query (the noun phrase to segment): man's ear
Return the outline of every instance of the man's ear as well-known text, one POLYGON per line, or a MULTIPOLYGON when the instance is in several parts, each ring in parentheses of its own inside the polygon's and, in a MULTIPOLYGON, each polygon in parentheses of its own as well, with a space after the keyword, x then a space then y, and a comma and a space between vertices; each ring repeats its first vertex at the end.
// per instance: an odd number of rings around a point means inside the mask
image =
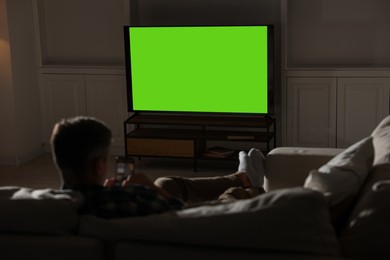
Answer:
POLYGON ((101 157, 94 159, 92 162, 92 168, 94 177, 101 182, 102 181, 104 182, 105 179, 107 174, 107 159, 102 157, 101 157))

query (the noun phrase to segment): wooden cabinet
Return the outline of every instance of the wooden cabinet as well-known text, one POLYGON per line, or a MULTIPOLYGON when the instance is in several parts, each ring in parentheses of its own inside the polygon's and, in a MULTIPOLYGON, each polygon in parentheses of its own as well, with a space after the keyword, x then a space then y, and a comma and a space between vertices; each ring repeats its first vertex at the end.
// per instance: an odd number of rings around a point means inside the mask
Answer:
MULTIPOLYGON (((44 143, 47 150, 49 149, 49 142, 52 129, 55 123, 63 118, 78 116, 91 116, 103 121, 107 124, 112 131, 113 135, 112 154, 123 154, 124 150, 124 143, 123 122, 128 116, 127 110, 125 76, 121 74, 100 74, 88 73, 88 70, 76 71, 54 69, 56 73, 43 73, 42 88, 42 111, 44 134, 44 143)), ((108 70, 105 73, 113 72, 108 70)))
POLYGON ((344 148, 371 134, 373 130, 383 118, 389 114, 389 99, 390 77, 352 77, 353 73, 347 72, 336 73, 332 72, 300 72, 294 71, 287 78, 287 145, 296 146, 319 147, 333 147, 344 148), (323 77, 313 77, 314 75, 319 75, 323 77), (305 73, 309 76, 304 77, 305 73))
POLYGON ((126 132, 126 156, 147 157, 164 157, 187 158, 194 160, 194 170, 196 171, 198 161, 202 159, 210 159, 219 160, 223 159, 234 160, 238 160, 237 152, 231 156, 224 158, 209 157, 204 155, 209 141, 221 141, 225 143, 234 142, 250 142, 266 144, 266 154, 270 149, 275 147, 275 120, 271 117, 248 117, 214 116, 164 115, 134 114, 124 122, 124 128, 126 132))

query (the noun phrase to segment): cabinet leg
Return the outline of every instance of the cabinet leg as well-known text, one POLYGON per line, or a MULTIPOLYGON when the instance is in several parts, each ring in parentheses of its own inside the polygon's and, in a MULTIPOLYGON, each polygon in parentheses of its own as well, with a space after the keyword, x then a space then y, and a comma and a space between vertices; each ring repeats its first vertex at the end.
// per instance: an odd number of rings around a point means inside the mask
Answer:
POLYGON ((194 159, 194 172, 197 172, 197 160, 195 156, 194 159))

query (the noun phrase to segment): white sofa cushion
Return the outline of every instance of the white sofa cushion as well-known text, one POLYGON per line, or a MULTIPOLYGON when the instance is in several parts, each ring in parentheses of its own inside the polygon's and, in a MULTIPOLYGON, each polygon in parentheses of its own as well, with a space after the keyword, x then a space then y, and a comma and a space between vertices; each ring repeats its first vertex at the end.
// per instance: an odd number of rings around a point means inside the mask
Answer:
POLYGON ((338 243, 334 230, 331 225, 324 197, 321 193, 303 188, 292 188, 290 189, 283 189, 262 194, 251 199, 241 200, 230 203, 197 207, 150 216, 108 220, 86 215, 81 217, 80 226, 80 234, 109 240, 129 240, 172 243, 188 245, 214 246, 223 247, 282 251, 324 255, 339 255, 338 243))
POLYGON ((371 135, 373 138, 374 147, 375 151, 375 156, 373 164, 375 167, 376 165, 389 164, 390 162, 390 116, 387 116, 382 120, 376 128, 371 135))
POLYGON ((319 191, 328 197, 330 205, 336 205, 348 198, 357 194, 364 182, 372 166, 374 155, 374 151, 372 137, 367 137, 352 145, 325 164, 318 169, 310 172, 304 183, 304 187, 319 191))
POLYGON ((327 163, 316 170, 311 171, 304 184, 304 187, 319 191, 323 193, 327 200, 332 223, 338 233, 342 229, 355 202, 359 192, 363 186, 372 167, 374 152, 372 137, 369 136, 352 145, 336 156, 327 163))
POLYGON ((56 234, 74 234, 77 230, 79 219, 78 209, 80 208, 83 202, 83 198, 81 194, 77 192, 55 190, 51 189, 33 189, 29 188, 8 186, 9 187, 0 187, 0 206, 1 210, 0 217, 0 232, 21 233, 56 234))

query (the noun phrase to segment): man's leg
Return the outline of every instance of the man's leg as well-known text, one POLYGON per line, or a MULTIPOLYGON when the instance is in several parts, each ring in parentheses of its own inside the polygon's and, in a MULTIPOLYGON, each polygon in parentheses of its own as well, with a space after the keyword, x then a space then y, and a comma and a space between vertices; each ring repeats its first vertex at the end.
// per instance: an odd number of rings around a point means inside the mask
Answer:
POLYGON ((231 187, 218 197, 218 201, 221 202, 229 202, 241 199, 247 199, 252 198, 261 194, 265 192, 266 191, 262 188, 257 188, 251 187, 247 188, 241 187, 231 187))
POLYGON ((215 200, 220 198, 226 202, 226 198, 232 199, 234 195, 238 199, 248 198, 250 194, 257 195, 263 192, 262 187, 264 175, 264 167, 263 165, 264 157, 258 149, 251 149, 247 155, 245 152, 240 152, 239 158, 240 162, 238 169, 238 172, 223 176, 210 177, 187 178, 178 176, 162 177, 157 179, 154 184, 161 189, 165 190, 172 195, 188 203, 197 203, 205 201, 215 200), (251 188, 252 190, 243 193, 232 192, 232 187, 251 188), (242 197, 239 197, 239 194, 245 194, 242 197), (220 195, 226 192, 229 192, 225 195, 220 195), (253 190, 258 190, 258 194, 253 190))
POLYGON ((178 198, 189 204, 196 203, 204 201, 216 200, 222 193, 231 187, 239 187, 244 185, 237 172, 229 175, 213 177, 199 177, 189 178, 177 176, 171 176, 158 178, 154 183, 159 188, 166 191, 173 196, 178 198))

